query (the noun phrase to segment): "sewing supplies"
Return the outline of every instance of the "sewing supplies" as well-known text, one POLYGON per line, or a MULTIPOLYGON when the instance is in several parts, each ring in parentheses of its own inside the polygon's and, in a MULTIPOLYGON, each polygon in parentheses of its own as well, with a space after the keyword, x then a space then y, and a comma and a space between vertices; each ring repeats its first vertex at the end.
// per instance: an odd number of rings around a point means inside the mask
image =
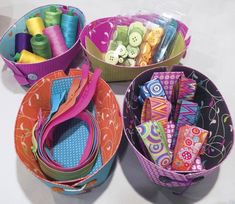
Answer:
POLYGON ((186 171, 190 170, 206 138, 208 134, 208 131, 194 126, 185 125, 185 126, 180 127, 179 132, 177 139, 177 144, 174 150, 174 157, 172 165, 172 168, 175 170, 182 171, 186 171))
POLYGON ((43 33, 47 36, 50 43, 52 53, 53 57, 59 56, 60 55, 67 51, 68 49, 65 42, 60 26, 56 25, 48 27, 43 30, 43 33))
POLYGON ((32 36, 30 34, 26 33, 17 33, 15 36, 15 53, 18 53, 22 51, 22 50, 26 50, 31 52, 32 50, 32 49, 31 45, 30 40, 32 36))
POLYGON ((34 35, 39 34, 43 34, 43 30, 45 27, 43 21, 44 20, 40 17, 36 16, 35 17, 31 17, 26 21, 26 25, 29 33, 34 36, 34 35))
POLYGON ((76 41, 78 26, 78 16, 74 15, 73 11, 71 10, 69 10, 66 14, 62 14, 61 23, 61 28, 66 44, 68 48, 71 48, 75 42, 76 41))
POLYGON ((31 43, 32 48, 34 53, 44 58, 49 59, 52 57, 50 44, 49 43, 47 36, 40 34, 36 34, 36 35, 32 37, 30 41, 31 43))
POLYGON ((150 81, 145 82, 144 84, 139 86, 139 94, 138 98, 139 102, 142 106, 141 117, 141 124, 136 126, 136 130, 138 131, 141 141, 143 152, 147 149, 149 154, 143 154, 148 158, 160 166, 169 170, 186 171, 192 170, 197 171, 204 169, 201 163, 200 155, 204 153, 207 131, 195 126, 200 112, 198 104, 192 101, 194 98, 196 90, 196 84, 195 80, 185 77, 183 72, 155 72, 152 76, 150 81), (168 156, 169 156, 167 166, 155 161, 161 158, 161 154, 156 154, 160 149, 166 151, 168 156), (191 132, 199 135, 192 135, 193 142, 190 143, 189 139, 184 137, 191 132), (156 131, 161 136, 156 139, 156 131), (174 162, 170 166, 172 155, 174 162), (185 163, 185 159, 190 161, 185 163), (187 149, 190 145, 191 150, 187 149), (187 150, 187 152, 182 153, 182 152, 187 150), (167 152, 165 149, 167 145, 167 152), (169 119, 174 119, 170 121, 169 119))
POLYGON ((54 6, 50 6, 49 8, 45 9, 44 16, 45 16, 44 20, 46 28, 47 27, 55 25, 60 25, 61 23, 61 19, 62 11, 58 8, 57 8, 54 6))
POLYGON ((149 121, 141 124, 138 126, 136 128, 148 151, 151 156, 151 158, 154 162, 155 163, 162 167, 166 167, 170 164, 172 159, 166 142, 166 139, 163 127, 160 122, 153 121, 149 121))
POLYGON ((20 53, 16 53, 14 57, 14 60, 18 63, 37 63, 45 61, 46 59, 40 56, 34 54, 26 50, 22 50, 20 53))

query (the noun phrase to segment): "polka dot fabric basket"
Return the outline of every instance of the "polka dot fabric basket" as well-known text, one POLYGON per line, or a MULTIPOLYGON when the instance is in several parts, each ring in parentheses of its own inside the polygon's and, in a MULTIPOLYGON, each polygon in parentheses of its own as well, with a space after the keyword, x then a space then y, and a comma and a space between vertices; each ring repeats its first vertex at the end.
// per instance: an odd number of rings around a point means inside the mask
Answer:
POLYGON ((165 72, 170 70, 164 67, 152 69, 144 72, 136 77, 131 83, 126 92, 124 101, 123 112, 124 128, 127 139, 135 153, 143 169, 151 181, 161 186, 168 187, 186 187, 198 182, 208 175, 215 171, 226 158, 232 148, 234 140, 234 132, 231 117, 226 104, 222 96, 212 81, 205 76, 194 69, 181 66, 174 66, 170 71, 179 72, 184 72, 186 77, 196 80, 197 85, 197 89, 194 101, 199 104, 201 110, 197 126, 210 131, 204 155, 200 156, 204 165, 204 169, 194 172, 182 173, 175 171, 165 169, 153 163, 144 156, 137 138, 137 133, 134 127, 140 124, 141 107, 138 100, 139 86, 150 80, 154 72, 165 72))
MULTIPOLYGON (((13 57, 15 53, 15 34, 26 31, 26 25, 25 23, 28 18, 33 15, 40 16, 44 16, 43 11, 51 6, 50 4, 45 6, 39 7, 29 12, 22 17, 13 25, 7 30, 0 41, 0 52, 1 56, 8 67, 12 70, 17 81, 22 85, 31 85, 44 76, 51 72, 58 70, 66 70, 71 63, 74 58, 81 52, 81 47, 79 41, 77 34, 77 39, 74 45, 63 54, 52 58, 43 62, 31 64, 18 63, 14 62, 13 57)), ((79 34, 84 26, 85 22, 85 18, 82 12, 77 8, 69 6, 60 5, 53 5, 59 8, 66 9, 71 9, 79 16, 79 20, 78 33, 79 34)))
MULTIPOLYGON (((95 117, 98 123, 100 131, 100 151, 102 158, 102 163, 96 171, 92 172, 82 180, 73 185, 68 182, 66 184, 53 180, 47 178, 40 168, 39 164, 31 150, 32 144, 32 132, 40 110, 50 110, 50 89, 53 80, 65 78, 69 76, 81 76, 81 70, 76 69, 72 69, 67 76, 62 70, 51 73, 41 79, 31 87, 22 102, 16 119, 15 130, 15 146, 17 154, 22 162, 29 171, 36 177, 55 191, 63 193, 68 195, 81 193, 85 192, 89 189, 99 185, 105 181, 108 176, 122 137, 123 124, 118 104, 114 95, 109 86, 100 78, 98 82, 96 92, 93 98, 93 101, 95 109, 95 117)), ((67 132, 73 132, 72 129, 67 132)), ((63 145, 62 141, 59 145, 63 145)))

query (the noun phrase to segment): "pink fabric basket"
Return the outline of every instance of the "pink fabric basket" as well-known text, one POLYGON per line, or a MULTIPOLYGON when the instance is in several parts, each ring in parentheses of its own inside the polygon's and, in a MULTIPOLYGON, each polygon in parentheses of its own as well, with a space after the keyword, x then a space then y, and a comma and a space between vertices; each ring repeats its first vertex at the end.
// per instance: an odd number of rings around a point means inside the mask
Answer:
POLYGON ((79 16, 79 22, 77 40, 71 48, 61 55, 50 59, 40 63, 28 64, 15 63, 13 60, 14 52, 14 37, 16 33, 22 32, 26 32, 25 22, 28 17, 34 15, 41 16, 43 17, 43 13, 44 9, 52 5, 49 5, 39 7, 31 11, 26 14, 7 30, 3 36, 0 41, 0 54, 7 66, 12 70, 17 81, 22 85, 31 85, 47 74, 57 70, 61 70, 66 71, 69 66, 74 58, 80 53, 82 53, 80 42, 78 37, 85 23, 85 18, 83 13, 77 8, 69 6, 59 5, 58 4, 54 5, 64 11, 71 9, 79 16))
POLYGON ((164 72, 168 71, 166 67, 156 68, 146 71, 137 76, 131 83, 128 88, 125 95, 123 110, 124 130, 128 141, 135 153, 143 169, 150 180, 158 185, 166 187, 187 187, 198 182, 216 170, 226 158, 232 148, 234 139, 234 132, 230 114, 226 104, 222 96, 212 81, 202 74, 193 69, 182 66, 175 66, 169 71, 183 71, 186 77, 196 80, 197 84, 197 90, 195 100, 200 106, 200 113, 198 126, 210 131, 206 147, 205 148, 205 154, 200 157, 204 166, 203 170, 196 172, 191 171, 184 173, 165 169, 157 165, 146 158, 141 148, 141 146, 135 127, 140 124, 141 106, 138 101, 139 90, 139 86, 150 80, 154 72, 164 72))

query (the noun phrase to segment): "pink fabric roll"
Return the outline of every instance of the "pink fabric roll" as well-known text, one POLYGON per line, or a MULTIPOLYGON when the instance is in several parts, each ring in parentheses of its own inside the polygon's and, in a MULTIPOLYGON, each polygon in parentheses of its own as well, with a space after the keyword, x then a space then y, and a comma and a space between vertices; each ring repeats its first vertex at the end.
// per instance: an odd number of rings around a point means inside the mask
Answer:
POLYGON ((68 49, 65 43, 65 42, 61 29, 59 25, 53 25, 55 26, 51 26, 44 29, 43 32, 48 38, 50 43, 51 48, 53 57, 59 56, 60 55, 67 51, 68 49))

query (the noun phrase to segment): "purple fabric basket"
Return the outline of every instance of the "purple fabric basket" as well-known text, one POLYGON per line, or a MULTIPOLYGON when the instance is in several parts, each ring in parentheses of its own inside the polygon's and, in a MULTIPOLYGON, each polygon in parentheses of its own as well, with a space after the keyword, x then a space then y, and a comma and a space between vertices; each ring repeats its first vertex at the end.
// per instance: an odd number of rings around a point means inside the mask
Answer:
POLYGON ((139 93, 139 86, 150 80, 153 73, 156 72, 163 72, 168 71, 166 67, 156 68, 143 72, 134 79, 129 86, 125 95, 123 110, 124 129, 127 139, 135 153, 142 167, 150 180, 159 185, 166 187, 186 187, 198 182, 211 173, 216 170, 225 159, 229 153, 233 145, 234 137, 234 132, 230 114, 226 104, 221 94, 211 80, 196 70, 182 66, 174 66, 170 71, 183 71, 186 77, 196 80, 197 84, 197 89, 195 99, 194 101, 199 104, 201 111, 198 123, 197 125, 210 131, 205 153, 201 158, 205 169, 196 173, 190 172, 185 173, 167 170, 158 166, 146 158, 141 150, 135 126, 140 124, 141 105, 139 103, 137 97, 139 93))
POLYGON ((66 71, 72 61, 78 54, 82 52, 80 42, 78 37, 85 23, 85 18, 83 13, 79 9, 74 7, 55 4, 52 5, 60 8, 64 12, 69 9, 72 9, 75 14, 79 16, 79 24, 78 29, 77 40, 73 46, 63 54, 40 63, 28 64, 14 63, 13 57, 15 53, 14 48, 14 37, 16 33, 22 32, 26 32, 27 30, 25 26, 25 22, 30 16, 35 15, 43 17, 44 13, 43 12, 44 9, 51 6, 51 5, 42 6, 32 10, 19 19, 16 23, 9 28, 2 37, 0 41, 0 54, 7 66, 12 70, 17 81, 22 85, 31 85, 44 76, 52 72, 57 70, 61 70, 66 71))

